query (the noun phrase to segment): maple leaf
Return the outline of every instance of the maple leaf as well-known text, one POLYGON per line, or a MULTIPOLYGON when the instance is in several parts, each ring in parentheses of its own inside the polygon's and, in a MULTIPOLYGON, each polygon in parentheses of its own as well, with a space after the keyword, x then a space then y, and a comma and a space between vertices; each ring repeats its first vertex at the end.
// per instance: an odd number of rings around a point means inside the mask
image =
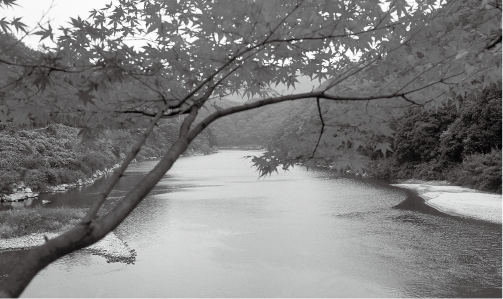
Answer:
POLYGON ((385 157, 386 155, 386 151, 390 151, 393 152, 393 150, 391 148, 390 143, 386 142, 384 143, 380 143, 375 146, 374 150, 376 151, 381 150, 382 153, 385 157))
POLYGON ((5 20, 7 18, 3 17, 4 18, 0 19, 0 26, 5 34, 6 33, 11 30, 10 29, 8 25, 11 23, 5 20))
POLYGON ((13 25, 16 29, 16 31, 18 31, 20 30, 24 32, 27 32, 26 28, 27 26, 19 20, 21 20, 20 16, 19 18, 13 18, 12 22, 11 20, 11 25, 13 25))
POLYGON ((37 72, 36 76, 33 82, 34 85, 39 86, 39 88, 43 91, 46 89, 47 85, 51 82, 49 77, 46 73, 39 71, 41 72, 37 72))
POLYGON ((40 41, 48 37, 53 41, 53 35, 52 28, 49 23, 47 29, 45 29, 42 27, 40 27, 42 30, 32 33, 36 35, 41 35, 40 41))
POLYGON ((15 3, 18 0, 3 0, 1 1, 0 2, 0 6, 1 8, 4 4, 6 7, 19 6, 19 5, 15 3))
POLYGON ((91 93, 93 90, 93 88, 88 88, 90 89, 83 90, 79 90, 76 94, 76 95, 80 101, 81 100, 84 104, 86 106, 92 104, 94 105, 93 99, 95 98, 91 93))

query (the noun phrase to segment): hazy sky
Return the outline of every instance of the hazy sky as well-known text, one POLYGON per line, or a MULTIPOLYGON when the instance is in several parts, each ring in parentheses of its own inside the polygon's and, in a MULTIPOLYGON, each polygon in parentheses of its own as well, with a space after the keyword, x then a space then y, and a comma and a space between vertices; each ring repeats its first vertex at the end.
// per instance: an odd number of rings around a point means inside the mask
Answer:
MULTIPOLYGON (((19 6, 12 8, 4 9, 0 9, 0 18, 5 17, 10 20, 14 17, 22 17, 22 21, 31 29, 35 28, 39 22, 45 28, 47 28, 47 22, 50 21, 53 30, 63 26, 67 27, 71 17, 75 18, 79 16, 84 19, 88 18, 90 10, 103 8, 105 5, 116 1, 92 0, 17 0, 16 2, 19 6)), ((280 94, 287 94, 305 92, 311 91, 315 87, 319 85, 317 80, 313 82, 307 77, 301 77, 297 79, 301 81, 296 90, 291 89, 287 91, 286 86, 279 86, 275 88, 280 94)), ((40 44, 40 36, 35 35, 24 38, 23 42, 36 50, 40 44)), ((43 42, 50 42, 47 38, 43 42)))
MULTIPOLYGON (((89 16, 89 12, 94 8, 98 9, 103 7, 111 1, 95 0, 17 0, 16 2, 19 6, 13 8, 3 9, 0 10, 0 16, 10 20, 14 17, 22 17, 21 21, 32 29, 36 27, 38 22, 40 22, 47 29, 46 22, 50 21, 53 29, 59 28, 61 26, 66 26, 71 17, 75 18, 78 16, 85 19, 89 16), (48 14, 43 18, 44 13, 48 14)), ((35 36, 31 37, 26 37, 23 41, 32 48, 38 48, 40 36, 35 36)))

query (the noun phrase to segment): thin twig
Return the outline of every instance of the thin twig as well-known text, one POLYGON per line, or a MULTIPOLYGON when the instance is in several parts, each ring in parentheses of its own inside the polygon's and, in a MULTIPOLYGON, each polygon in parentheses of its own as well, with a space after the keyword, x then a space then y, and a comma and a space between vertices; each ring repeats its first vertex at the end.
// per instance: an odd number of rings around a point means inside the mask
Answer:
POLYGON ((315 147, 312 154, 311 155, 308 159, 309 159, 313 158, 316 151, 319 145, 322 135, 324 132, 325 122, 324 124, 323 116, 321 110, 320 103, 320 99, 321 98, 317 97, 317 107, 318 111, 322 126, 320 131, 316 146, 315 147))

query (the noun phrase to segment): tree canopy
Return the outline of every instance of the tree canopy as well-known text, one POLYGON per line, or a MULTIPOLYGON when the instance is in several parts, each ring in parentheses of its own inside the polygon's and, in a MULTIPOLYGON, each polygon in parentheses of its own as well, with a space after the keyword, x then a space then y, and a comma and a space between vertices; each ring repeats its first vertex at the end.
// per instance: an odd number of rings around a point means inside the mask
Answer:
MULTIPOLYGON (((93 138, 107 129, 144 127, 143 134, 96 203, 80 223, 70 231, 34 249, 6 280, 0 295, 18 296, 38 271, 61 256, 96 242, 117 226, 139 203, 170 168, 195 137, 214 121, 225 116, 281 102, 306 99, 320 118, 307 127, 301 138, 253 159, 263 176, 274 171, 280 166, 286 168, 297 162, 329 165, 339 169, 364 167, 358 148, 367 146, 385 153, 390 148, 386 138, 394 135, 386 120, 411 106, 435 108, 451 105, 457 106, 460 98, 478 94, 493 82, 501 85, 501 1, 471 1, 398 0, 384 1, 352 0, 344 1, 322 0, 182 0, 120 0, 91 11, 88 19, 72 18, 68 27, 55 29, 48 25, 31 30, 24 25, 21 18, 1 19, 0 26, 4 37, 15 31, 39 35, 41 40, 53 40, 54 44, 37 53, 28 52, 15 60, 10 53, 17 44, 3 46, 0 55, 0 121, 21 124, 32 121, 47 122, 57 114, 79 123, 82 137, 93 138), (153 170, 107 214, 98 218, 97 212, 116 183, 160 119, 184 116, 179 126, 178 138, 153 170), (273 89, 278 84, 295 87, 299 74, 325 83, 313 91, 280 95, 273 89), (217 103, 230 95, 240 95, 251 100, 222 109, 217 103)), ((15 0, 2 0, 0 8, 16 5, 15 0)))

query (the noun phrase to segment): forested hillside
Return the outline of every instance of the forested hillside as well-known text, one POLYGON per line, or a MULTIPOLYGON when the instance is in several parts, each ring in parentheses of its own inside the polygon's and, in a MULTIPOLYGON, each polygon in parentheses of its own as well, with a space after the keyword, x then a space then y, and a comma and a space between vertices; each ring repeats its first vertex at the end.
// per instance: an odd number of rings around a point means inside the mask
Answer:
POLYGON ((461 108, 449 106, 435 110, 424 110, 417 108, 408 110, 406 115, 391 121, 392 126, 396 131, 396 135, 393 141, 393 153, 384 159, 379 158, 375 161, 373 172, 375 176, 390 179, 413 178, 429 180, 447 180, 453 183, 482 190, 501 193, 502 137, 502 95, 501 86, 492 86, 487 88, 477 97, 468 97, 463 99, 461 108))
MULTIPOLYGON (((443 180, 488 191, 501 192, 501 88, 493 85, 477 98, 472 96, 461 100, 461 108, 450 105, 436 109, 416 107, 410 108, 402 117, 389 117, 385 119, 397 133, 388 139, 392 152, 369 146, 365 148, 356 145, 366 173, 376 177, 393 180, 411 178, 443 180)), ((128 128, 107 131, 99 137, 84 143, 75 119, 68 121, 62 113, 49 119, 50 126, 30 122, 23 127, 3 125, 0 134, 1 143, 0 174, 1 181, 0 192, 9 193, 13 183, 22 181, 36 190, 42 190, 48 186, 76 181, 119 162, 132 146, 136 136, 143 131, 136 127, 145 127, 147 123, 138 123, 128 128)), ((302 144, 303 150, 311 150, 313 159, 322 151, 330 151, 330 148, 323 148, 323 139, 319 138, 321 121, 320 115, 339 111, 341 117, 356 106, 336 104, 321 100, 320 109, 313 100, 302 100, 263 107, 217 120, 190 145, 187 154, 201 153, 206 154, 215 151, 217 147, 235 147, 266 148, 271 151, 292 153, 302 144)), ((177 117, 161 121, 137 156, 137 160, 163 156, 176 138, 181 119, 177 117)), ((12 60, 28 62, 36 58, 40 53, 27 47, 9 34, 3 34, 0 45, 3 56, 12 60)), ((213 109, 224 109, 237 104, 231 101, 219 101, 217 106, 208 104, 208 109, 201 111, 199 118, 207 117, 213 109)), ((324 119, 325 126, 324 135, 329 134, 330 126, 337 126, 339 119, 324 119)), ((345 141, 343 134, 338 134, 341 139, 340 146, 355 148, 354 144, 345 141)), ((17 72, 15 68, 2 66, 2 75, 17 72)), ((349 126, 341 129, 348 134, 356 135, 358 130, 349 126)), ((332 92, 355 88, 348 82, 344 87, 332 92)), ((326 87, 331 81, 327 80, 319 89, 326 87)), ((317 164, 323 165, 318 159, 317 164)))
MULTIPOLYGON (((219 146, 224 147, 256 147, 265 148, 282 140, 292 134, 299 135, 298 129, 303 126, 302 122, 307 121, 309 116, 317 108, 312 102, 306 101, 297 101, 289 103, 283 103, 273 106, 260 108, 252 111, 248 111, 238 115, 232 115, 227 118, 221 119, 212 124, 210 127, 214 132, 219 146)), ((218 104, 225 107, 225 102, 218 104)))
MULTIPOLYGON (((391 151, 384 153, 378 149, 370 147, 359 147, 359 153, 367 157, 365 173, 374 177, 393 180, 413 178, 427 180, 447 180, 453 183, 482 190, 501 193, 501 184, 502 108, 501 87, 495 85, 485 89, 477 98, 472 96, 461 99, 461 106, 457 107, 453 104, 437 108, 412 107, 399 117, 392 117, 386 120, 395 131, 394 136, 388 138, 391 151)), ((295 148, 296 143, 305 142, 306 138, 311 138, 313 152, 316 145, 314 138, 319 131, 320 120, 316 104, 312 101, 297 101, 254 110, 220 120, 211 126, 215 134, 219 146, 236 147, 252 146, 269 149, 271 151, 295 148)), ((323 103, 326 110, 333 104, 323 103)))
MULTIPOLYGON (((73 183, 91 176, 98 170, 104 170, 122 161, 147 123, 143 121, 138 121, 122 128, 105 130, 102 134, 95 136, 89 135, 89 128, 83 126, 85 116, 70 119, 63 113, 52 115, 45 123, 28 118, 24 125, 15 125, 4 120, 0 123, 0 195, 11 193, 14 185, 22 182, 35 191, 45 191, 50 186, 73 183)), ((154 130, 136 157, 138 161, 164 155, 175 140, 178 133, 179 118, 163 119, 154 130)), ((17 40, 13 35, 2 33, 0 37, 0 56, 21 63, 29 63, 35 60, 41 53, 28 47, 22 42, 17 40)), ((216 150, 216 140, 211 131, 207 130, 190 145, 185 154, 208 154, 216 150)), ((0 68, 0 83, 5 82, 7 76, 20 71, 17 67, 6 66, 2 64, 0 68)))
MULTIPOLYGON (((73 183, 91 176, 98 170, 103 170, 121 162, 134 143, 137 132, 114 130, 106 131, 104 135, 97 139, 84 142, 79 134, 79 129, 61 124, 56 123, 40 128, 26 128, 10 126, 3 126, 0 130, 0 194, 8 194, 12 192, 13 184, 22 182, 35 191, 45 191, 50 186, 73 183)), ((135 158, 139 161, 163 155, 171 145, 177 133, 173 126, 172 121, 165 121, 156 128, 153 134, 135 158)), ((214 141, 208 131, 195 141, 187 151, 186 155, 197 154, 208 154, 216 150, 214 141)))

